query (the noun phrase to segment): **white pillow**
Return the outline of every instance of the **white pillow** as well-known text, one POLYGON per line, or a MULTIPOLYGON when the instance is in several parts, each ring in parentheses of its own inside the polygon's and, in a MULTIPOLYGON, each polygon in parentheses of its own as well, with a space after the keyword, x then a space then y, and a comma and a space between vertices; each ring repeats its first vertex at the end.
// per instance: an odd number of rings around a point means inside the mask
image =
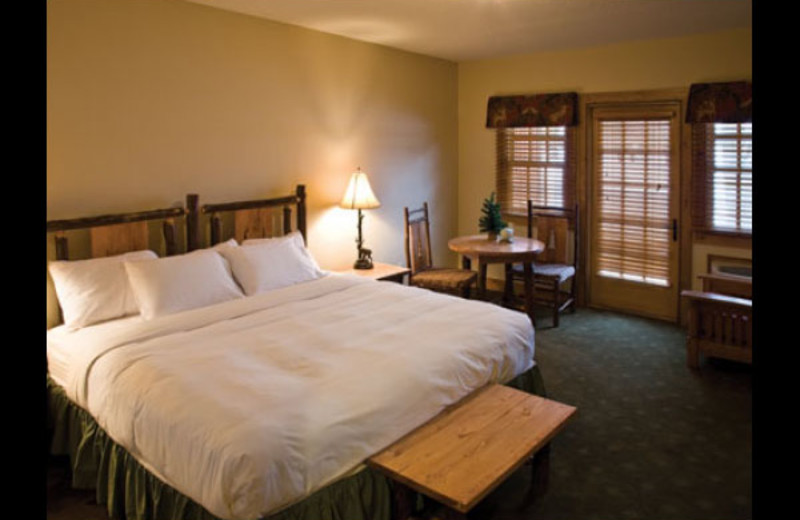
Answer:
POLYGON ((212 251, 221 252, 226 249, 233 247, 239 247, 238 242, 233 238, 232 238, 224 242, 222 242, 210 247, 197 249, 188 254, 193 254, 208 251, 212 251))
POLYGON ((269 244, 278 245, 285 242, 292 242, 307 256, 309 261, 317 271, 323 272, 322 271, 317 262, 306 247, 304 238, 300 231, 294 231, 286 235, 279 237, 255 239, 247 239, 242 242, 242 246, 247 246, 269 244))
POLYGON ((124 263, 130 285, 139 307, 142 317, 147 320, 173 313, 244 297, 230 273, 224 259, 215 250, 205 249, 187 254, 151 260, 124 263))
POLYGON ((230 262, 234 276, 246 295, 250 296, 262 292, 316 279, 324 275, 302 243, 302 237, 298 232, 299 241, 290 235, 276 239, 264 239, 256 241, 244 241, 243 247, 227 249, 221 252, 230 262))
POLYGON ((209 248, 216 251, 221 251, 228 248, 233 247, 238 247, 238 242, 233 238, 231 238, 225 242, 221 242, 209 248))
MULTIPOLYGON (((239 247, 238 242, 233 238, 232 238, 224 242, 221 242, 213 246, 206 248, 196 249, 189 254, 195 254, 200 252, 209 251, 215 251, 221 254, 226 250, 232 247, 239 247)), ((221 257, 230 276, 233 276, 231 268, 227 259, 223 254, 221 257)))
POLYGON ((99 322, 138 313, 138 306, 129 285, 124 265, 125 261, 154 259, 158 256, 152 251, 144 250, 108 257, 71 261, 54 261, 49 263, 48 267, 62 311, 64 323, 69 329, 76 329, 99 322))
POLYGON ((261 245, 267 243, 277 244, 288 241, 293 241, 300 246, 305 247, 304 239, 300 231, 294 231, 282 236, 276 237, 265 238, 247 239, 242 242, 242 246, 257 245, 261 245))

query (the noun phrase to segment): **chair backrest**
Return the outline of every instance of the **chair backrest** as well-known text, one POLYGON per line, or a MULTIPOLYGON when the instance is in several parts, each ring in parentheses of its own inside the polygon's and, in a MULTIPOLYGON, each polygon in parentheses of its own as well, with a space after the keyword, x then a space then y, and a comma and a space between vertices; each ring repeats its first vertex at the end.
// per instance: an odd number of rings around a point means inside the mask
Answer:
POLYGON ((536 206, 529 199, 528 204, 527 230, 528 238, 535 238, 545 243, 545 249, 539 257, 538 263, 552 263, 572 265, 577 269, 578 249, 578 208, 577 204, 572 208, 545 206, 536 206), (572 231, 572 256, 568 248, 570 244, 569 235, 572 231))
POLYGON ((425 201, 422 208, 409 210, 408 206, 404 210, 405 232, 405 251, 407 267, 412 270, 412 274, 433 267, 430 240, 430 229, 428 211, 428 205, 425 201))

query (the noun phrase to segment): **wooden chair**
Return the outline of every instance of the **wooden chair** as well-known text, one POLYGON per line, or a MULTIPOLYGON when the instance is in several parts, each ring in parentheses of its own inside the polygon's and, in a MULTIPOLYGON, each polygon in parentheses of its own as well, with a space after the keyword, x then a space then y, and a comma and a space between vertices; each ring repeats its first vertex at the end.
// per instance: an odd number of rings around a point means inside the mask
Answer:
MULTIPOLYGON (((537 229, 536 238, 546 244, 545 250, 540 256, 541 260, 534 263, 534 299, 536 303, 551 306, 553 314, 553 327, 559 327, 559 314, 568 308, 574 313, 576 297, 576 286, 575 279, 577 271, 578 247, 578 206, 571 208, 544 206, 535 206, 528 200, 527 237, 534 238, 533 230, 537 229), (573 232, 573 252, 569 261, 569 231, 573 232), (564 288, 569 282, 569 289, 564 288)), ((506 277, 504 293, 504 300, 508 302, 513 298, 514 280, 524 280, 522 264, 506 264, 506 277)))
POLYGON ((430 242, 430 227, 427 201, 422 208, 410 210, 404 207, 405 232, 405 251, 407 267, 411 270, 408 284, 440 292, 454 293, 469 299, 471 286, 477 282, 477 272, 466 269, 447 268, 435 267, 433 263, 430 242))
POLYGON ((710 274, 699 276, 703 281, 703 291, 683 290, 681 295, 689 300, 687 344, 687 365, 691 368, 699 367, 701 355, 752 364, 752 281, 710 274))

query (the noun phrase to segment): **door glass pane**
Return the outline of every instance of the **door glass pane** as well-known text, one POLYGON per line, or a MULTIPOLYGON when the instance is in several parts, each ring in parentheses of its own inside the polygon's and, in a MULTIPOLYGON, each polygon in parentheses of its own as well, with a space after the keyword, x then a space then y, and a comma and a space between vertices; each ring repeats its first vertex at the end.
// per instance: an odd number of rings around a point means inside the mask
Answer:
POLYGON ((670 119, 649 119, 645 120, 601 120, 599 126, 599 230, 597 258, 597 275, 662 286, 671 286, 669 263, 671 223, 669 210, 670 192, 670 119))

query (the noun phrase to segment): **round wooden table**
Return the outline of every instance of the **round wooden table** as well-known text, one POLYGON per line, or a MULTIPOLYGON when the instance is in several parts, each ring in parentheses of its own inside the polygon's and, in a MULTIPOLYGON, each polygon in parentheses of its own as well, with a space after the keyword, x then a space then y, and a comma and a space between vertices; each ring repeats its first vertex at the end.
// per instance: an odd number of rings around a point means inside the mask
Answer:
POLYGON ((488 238, 486 234, 456 237, 448 241, 449 249, 462 255, 462 267, 470 270, 473 259, 478 261, 478 296, 484 299, 486 291, 486 275, 487 265, 491 263, 499 263, 506 264, 523 263, 525 305, 525 310, 534 325, 534 292, 532 264, 536 258, 545 248, 545 244, 541 241, 524 237, 514 237, 513 242, 503 242, 488 238))

